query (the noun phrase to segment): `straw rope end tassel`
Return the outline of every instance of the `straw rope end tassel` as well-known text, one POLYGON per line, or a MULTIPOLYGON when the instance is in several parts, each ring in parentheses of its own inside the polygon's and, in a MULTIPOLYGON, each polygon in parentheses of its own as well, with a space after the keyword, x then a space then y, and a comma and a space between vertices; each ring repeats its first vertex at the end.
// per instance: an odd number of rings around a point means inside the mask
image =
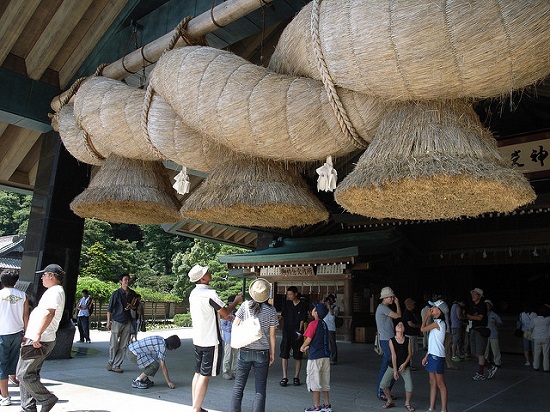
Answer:
POLYGON ((320 167, 315 170, 319 176, 317 180, 317 191, 333 192, 336 188, 337 182, 337 172, 333 166, 332 156, 328 156, 324 164, 320 167))
POLYGON ((187 167, 183 166, 181 171, 174 177, 175 183, 174 182, 173 187, 179 195, 184 195, 190 192, 190 184, 189 177, 187 173, 187 167))

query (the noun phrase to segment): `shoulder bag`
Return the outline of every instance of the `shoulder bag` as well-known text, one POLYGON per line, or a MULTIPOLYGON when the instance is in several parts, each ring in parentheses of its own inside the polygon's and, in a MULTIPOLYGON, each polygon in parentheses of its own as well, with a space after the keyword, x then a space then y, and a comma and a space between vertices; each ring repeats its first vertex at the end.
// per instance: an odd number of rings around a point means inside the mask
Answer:
POLYGON ((233 324, 231 334, 231 347, 237 349, 243 347, 260 339, 262 335, 259 320, 250 314, 249 305, 249 300, 243 304, 245 305, 244 312, 244 318, 237 324, 233 324))
POLYGON ((382 355, 383 353, 383 351, 380 344, 380 335, 377 331, 375 338, 374 345, 374 350, 378 355, 382 355))

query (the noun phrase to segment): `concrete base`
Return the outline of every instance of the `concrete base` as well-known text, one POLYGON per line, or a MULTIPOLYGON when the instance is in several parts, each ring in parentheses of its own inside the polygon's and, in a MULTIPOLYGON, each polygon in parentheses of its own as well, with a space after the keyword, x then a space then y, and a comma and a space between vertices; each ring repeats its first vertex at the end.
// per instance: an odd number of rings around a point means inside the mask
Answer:
POLYGON ((48 359, 67 359, 71 358, 71 352, 75 334, 76 329, 74 323, 70 320, 66 322, 58 329, 56 337, 56 344, 53 350, 48 357, 48 359))

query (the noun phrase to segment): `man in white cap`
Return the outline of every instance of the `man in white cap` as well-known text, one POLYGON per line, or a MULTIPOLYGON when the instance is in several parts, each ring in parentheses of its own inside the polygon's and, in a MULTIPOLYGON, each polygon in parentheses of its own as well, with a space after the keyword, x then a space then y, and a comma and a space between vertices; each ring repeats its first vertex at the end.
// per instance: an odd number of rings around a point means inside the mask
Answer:
MULTIPOLYGON (((383 391, 380 387, 380 384, 387 368, 388 362, 391 361, 391 353, 389 345, 389 340, 395 336, 395 330, 393 322, 393 319, 401 318, 402 314, 399 301, 390 287, 382 288, 380 297, 381 301, 377 308, 375 315, 377 330, 380 335, 380 345, 383 351, 382 360, 379 375, 377 389, 377 395, 380 400, 388 401, 383 391), (395 303, 396 311, 394 311, 388 306, 395 303)), ((393 379, 390 385, 390 391, 395 381, 393 379)))
POLYGON ((37 410, 36 403, 42 404, 41 412, 49 412, 59 399, 47 389, 40 381, 40 371, 45 360, 55 346, 56 335, 65 305, 65 293, 62 285, 65 272, 58 264, 50 264, 36 274, 42 274, 41 279, 44 287, 47 289, 41 297, 37 306, 30 314, 27 328, 24 335, 24 348, 31 346, 36 349, 42 348, 42 353, 32 358, 26 358, 20 357, 17 367, 17 376, 20 380, 21 411, 32 412, 37 410))
POLYGON ((490 331, 488 328, 488 317, 487 306, 482 300, 483 294, 483 290, 479 288, 475 288, 470 291, 472 300, 467 313, 467 319, 471 325, 469 333, 470 343, 470 348, 473 354, 477 355, 478 361, 478 369, 476 374, 474 375, 473 380, 480 381, 487 379, 492 379, 497 370, 495 365, 486 365, 485 352, 490 331), (487 378, 484 375, 484 367, 487 366, 488 372, 487 378))
POLYGON ((201 407, 208 388, 209 377, 219 375, 223 352, 221 345, 222 340, 219 327, 220 323, 217 314, 227 317, 243 299, 242 295, 237 295, 232 303, 227 306, 219 297, 214 289, 209 286, 212 276, 207 266, 195 265, 188 274, 190 281, 196 285, 189 297, 190 309, 193 327, 193 341, 195 352, 195 371, 192 383, 192 390, 193 412, 199 412, 206 411, 201 407))

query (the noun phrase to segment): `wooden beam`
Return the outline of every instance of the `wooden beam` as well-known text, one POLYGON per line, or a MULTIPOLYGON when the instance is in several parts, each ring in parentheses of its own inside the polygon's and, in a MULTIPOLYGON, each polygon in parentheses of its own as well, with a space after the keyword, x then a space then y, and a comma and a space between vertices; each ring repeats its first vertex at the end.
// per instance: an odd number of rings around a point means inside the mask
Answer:
MULTIPOLYGON (((212 12, 209 10, 194 18, 189 23, 187 29, 190 36, 197 37, 201 37, 219 28, 212 20, 212 14, 217 24, 223 26, 233 22, 268 3, 273 0, 231 0, 217 5, 212 12)), ((136 71, 144 67, 145 62, 142 56, 146 56, 147 60, 152 62, 156 62, 166 49, 175 33, 175 29, 170 32, 137 50, 110 64, 103 69, 102 75, 114 79, 122 79, 128 75, 128 71, 136 71)), ((60 108, 60 103, 68 93, 66 91, 52 100, 51 107, 56 113, 60 108)), ((186 45, 183 40, 180 38, 174 47, 179 47, 186 45)))
POLYGON ((64 0, 45 29, 41 34, 38 40, 34 45, 26 59, 27 71, 29 77, 34 80, 39 80, 64 44, 87 10, 92 2, 92 0, 64 0))
POLYGON ((0 180, 9 180, 12 175, 16 170, 19 165, 36 142, 39 137, 40 137, 41 133, 28 129, 23 129, 19 128, 20 130, 14 139, 10 142, 10 146, 0 163, 0 180))
POLYGON ((88 27, 80 29, 86 31, 85 35, 77 36, 76 33, 81 27, 75 29, 74 36, 82 39, 77 46, 72 48, 73 51, 59 70, 59 83, 61 88, 65 88, 77 71, 79 67, 83 64, 87 57, 125 6, 128 0, 95 0, 92 4, 85 17, 93 18, 88 27))
POLYGON ((40 3, 42 0, 27 0, 23 1, 19 0, 11 0, 0 17, 0 65, 1 65, 15 44, 40 3))

